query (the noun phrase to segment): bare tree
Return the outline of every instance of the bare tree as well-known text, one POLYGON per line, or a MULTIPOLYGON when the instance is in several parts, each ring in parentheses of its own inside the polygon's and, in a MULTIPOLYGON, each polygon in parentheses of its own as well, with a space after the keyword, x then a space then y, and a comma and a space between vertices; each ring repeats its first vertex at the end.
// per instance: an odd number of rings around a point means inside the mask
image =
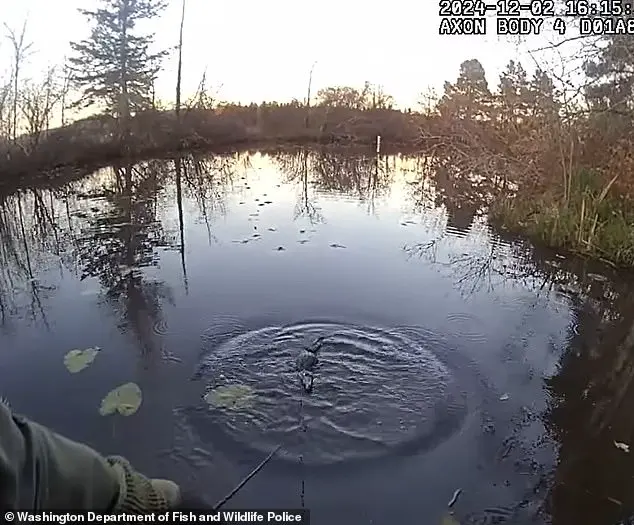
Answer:
POLYGON ((9 107, 11 103, 11 99, 10 95, 11 91, 11 83, 10 79, 5 82, 0 83, 0 137, 10 137, 11 131, 10 117, 11 115, 9 107))
POLYGON ((72 80, 71 76, 72 74, 66 58, 65 57, 64 63, 63 76, 63 80, 61 88, 61 126, 65 126, 66 122, 66 113, 67 99, 68 93, 70 89, 70 85, 72 80))
POLYGON ((13 58, 14 62, 12 75, 13 85, 12 114, 12 125, 11 136, 14 141, 17 139, 17 125, 18 103, 18 93, 19 79, 23 62, 33 45, 32 43, 27 43, 25 40, 27 21, 26 19, 19 34, 5 23, 5 28, 7 32, 7 37, 11 43, 13 48, 13 58))
POLYGON ((309 126, 309 122, 311 103, 311 95, 312 81, 314 68, 317 62, 315 61, 312 65, 309 74, 308 86, 307 93, 306 104, 306 108, 305 127, 308 128, 309 126))
POLYGON ((56 77, 56 69, 53 67, 48 70, 44 80, 38 83, 32 82, 25 84, 19 99, 19 107, 25 120, 29 137, 29 148, 31 152, 36 149, 40 141, 43 132, 48 130, 50 126, 50 119, 54 110, 63 97, 63 90, 57 86, 56 77))
POLYGON ((186 109, 190 109, 194 108, 197 109, 210 110, 215 108, 218 103, 218 94, 222 86, 221 84, 211 92, 207 85, 207 73, 204 71, 200 83, 195 93, 186 103, 186 109))

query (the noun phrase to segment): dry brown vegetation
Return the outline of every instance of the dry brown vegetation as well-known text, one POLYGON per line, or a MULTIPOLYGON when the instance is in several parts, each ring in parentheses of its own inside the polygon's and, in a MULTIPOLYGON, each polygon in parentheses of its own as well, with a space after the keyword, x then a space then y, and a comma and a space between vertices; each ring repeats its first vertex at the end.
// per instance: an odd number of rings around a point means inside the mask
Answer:
POLYGON ((496 91, 489 90, 482 67, 476 59, 463 63, 458 80, 445 86, 445 93, 423 132, 438 165, 453 172, 452 177, 458 181, 474 173, 485 177, 492 220, 507 229, 527 234, 550 246, 599 258, 618 266, 634 266, 634 129, 632 125, 634 96, 630 85, 634 79, 627 64, 634 65, 634 43, 617 39, 608 43, 604 51, 588 54, 584 66, 589 82, 578 90, 579 97, 569 102, 556 90, 552 77, 538 69, 530 80, 520 64, 511 62, 501 77, 496 91))
POLYGON ((310 122, 306 127, 306 109, 298 105, 263 104, 247 106, 226 105, 210 109, 202 108, 190 108, 181 114, 181 133, 173 111, 146 110, 133 117, 130 124, 130 134, 123 139, 118 132, 118 121, 112 117, 100 116, 78 121, 70 125, 41 132, 35 147, 32 135, 24 135, 14 142, 9 140, 0 143, 0 185, 11 184, 35 171, 46 171, 63 167, 106 164, 123 156, 144 157, 160 155, 182 149, 210 149, 270 143, 312 143, 375 144, 377 135, 381 135, 383 144, 388 148, 413 147, 417 144, 419 124, 413 115, 389 109, 366 110, 341 107, 316 106, 310 109, 310 122))

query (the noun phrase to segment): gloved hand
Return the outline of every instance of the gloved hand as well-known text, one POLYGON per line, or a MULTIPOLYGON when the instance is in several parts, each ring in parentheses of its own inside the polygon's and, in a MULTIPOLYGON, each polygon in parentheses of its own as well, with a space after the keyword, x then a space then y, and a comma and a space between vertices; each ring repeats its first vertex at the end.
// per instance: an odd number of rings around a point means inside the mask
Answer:
POLYGON ((141 514, 151 512, 163 512, 178 507, 181 502, 181 492, 179 487, 175 482, 164 479, 149 479, 135 470, 126 459, 118 456, 113 456, 106 458, 118 475, 120 488, 117 500, 112 511, 114 513, 120 513, 141 514))
POLYGON ((151 479, 150 482, 156 492, 163 495, 170 509, 177 508, 181 503, 182 497, 180 487, 173 481, 165 479, 151 479))

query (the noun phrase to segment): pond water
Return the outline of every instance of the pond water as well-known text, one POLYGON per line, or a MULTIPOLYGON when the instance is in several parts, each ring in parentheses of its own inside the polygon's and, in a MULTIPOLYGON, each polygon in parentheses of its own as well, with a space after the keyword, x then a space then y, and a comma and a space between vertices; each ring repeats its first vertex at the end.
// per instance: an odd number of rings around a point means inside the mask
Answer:
POLYGON ((84 179, 4 197, 0 215, 0 351, 0 389, 14 409, 105 454, 122 454, 147 475, 173 478, 199 499, 213 506, 279 444, 281 450, 225 507, 230 508, 289 507, 310 509, 312 524, 440 524, 450 514, 459 524, 587 523, 612 525, 630 520, 634 498, 634 466, 628 446, 632 439, 634 315, 630 279, 611 270, 543 252, 491 229, 481 206, 482 185, 422 158, 372 157, 335 151, 300 152, 256 152, 155 161, 104 169, 84 179), (142 403, 134 415, 100 415, 101 400, 113 389, 131 381, 141 387, 142 403), (99 347, 93 362, 75 374, 63 362, 69 350, 99 347), (303 388, 298 369, 310 372, 313 390, 303 388))

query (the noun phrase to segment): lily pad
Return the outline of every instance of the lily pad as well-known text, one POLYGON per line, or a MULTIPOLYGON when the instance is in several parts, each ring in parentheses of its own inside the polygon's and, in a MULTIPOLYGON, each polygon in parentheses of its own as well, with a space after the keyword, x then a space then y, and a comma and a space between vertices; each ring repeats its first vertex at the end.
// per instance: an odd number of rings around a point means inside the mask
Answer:
POLYGON ((220 386, 206 393, 203 399, 210 405, 216 408, 223 408, 231 410, 241 410, 249 408, 254 404, 256 397, 252 388, 247 385, 238 384, 234 385, 220 386))
POLYGON ((135 414, 142 403, 142 394, 141 390, 137 384, 131 382, 122 385, 114 389, 107 394, 102 401, 100 406, 99 413, 104 416, 119 412, 121 415, 128 416, 135 414))
POLYGON ((93 362, 100 350, 100 347, 92 347, 84 350, 75 349, 68 352, 64 358, 64 364, 70 373, 77 373, 88 367, 93 362))

